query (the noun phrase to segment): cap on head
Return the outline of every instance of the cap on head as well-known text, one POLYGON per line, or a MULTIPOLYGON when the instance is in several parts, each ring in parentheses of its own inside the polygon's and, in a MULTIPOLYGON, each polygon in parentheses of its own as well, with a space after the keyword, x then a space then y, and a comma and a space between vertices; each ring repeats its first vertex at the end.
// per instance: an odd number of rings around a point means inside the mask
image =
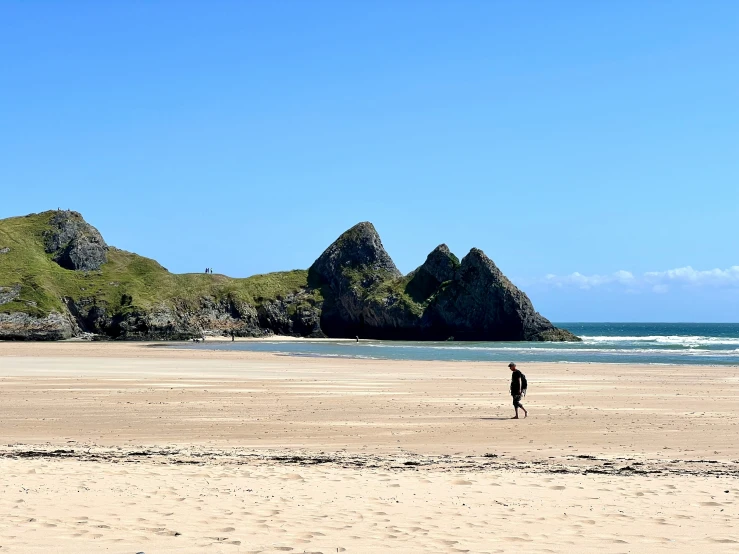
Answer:
POLYGON ((514 363, 509 363, 508 366, 510 368, 515 368, 516 366, 516 364, 514 363))

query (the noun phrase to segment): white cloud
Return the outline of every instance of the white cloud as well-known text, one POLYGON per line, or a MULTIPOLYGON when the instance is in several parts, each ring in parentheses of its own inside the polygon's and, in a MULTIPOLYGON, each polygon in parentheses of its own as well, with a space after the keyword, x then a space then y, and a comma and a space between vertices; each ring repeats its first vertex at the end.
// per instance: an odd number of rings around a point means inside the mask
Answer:
POLYGON ((549 274, 539 281, 549 285, 559 287, 576 287, 582 289, 589 289, 609 285, 620 285, 626 287, 627 292, 635 293, 642 289, 646 289, 661 294, 669 291, 669 285, 731 287, 739 287, 739 266, 733 266, 727 269, 696 270, 689 266, 663 271, 654 271, 648 272, 636 277, 632 272, 621 270, 605 275, 597 274, 587 275, 577 272, 563 276, 549 274))
POLYGON ((566 286, 576 286, 583 289, 588 289, 599 286, 614 283, 618 283, 626 285, 633 283, 635 279, 632 273, 624 270, 620 270, 614 273, 606 275, 584 275, 578 272, 573 273, 565 276, 559 276, 552 274, 548 274, 545 278, 545 282, 559 287, 566 286))
POLYGON ((645 279, 650 282, 674 282, 699 285, 726 285, 739 284, 739 266, 733 266, 724 270, 716 268, 717 269, 699 271, 688 266, 660 272, 649 272, 645 273, 645 279))

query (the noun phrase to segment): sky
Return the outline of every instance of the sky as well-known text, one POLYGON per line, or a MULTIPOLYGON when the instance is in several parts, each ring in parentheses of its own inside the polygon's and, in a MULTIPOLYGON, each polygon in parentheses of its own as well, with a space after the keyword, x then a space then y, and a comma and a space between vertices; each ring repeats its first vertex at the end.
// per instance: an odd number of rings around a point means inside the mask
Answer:
POLYGON ((0 15, 0 218, 59 208, 78 210, 112 245, 154 258, 173 272, 215 271, 237 277, 309 266, 338 235, 359 221, 372 221, 401 272, 412 271, 441 242, 462 258, 472 247, 480 248, 531 297, 536 309, 553 321, 739 321, 739 257, 736 226, 739 208, 739 2, 406 1, 216 2, 2 2, 0 15))

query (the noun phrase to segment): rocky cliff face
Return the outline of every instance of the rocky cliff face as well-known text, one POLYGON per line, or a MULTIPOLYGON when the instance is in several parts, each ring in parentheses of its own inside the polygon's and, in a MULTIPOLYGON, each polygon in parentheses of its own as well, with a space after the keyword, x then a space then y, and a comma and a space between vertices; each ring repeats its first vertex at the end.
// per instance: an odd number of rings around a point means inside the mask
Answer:
POLYGON ((274 334, 290 336, 323 337, 320 325, 320 306, 313 305, 307 300, 305 292, 268 301, 258 307, 228 298, 218 299, 212 296, 201 296, 195 305, 186 302, 162 303, 147 309, 133 307, 111 314, 103 307, 97 304, 94 298, 64 299, 70 314, 81 332, 119 339, 158 340, 182 340, 209 335, 221 335, 243 337, 262 337, 274 334))
POLYGON ((502 341, 543 340, 546 332, 553 337, 554 326, 547 320, 535 311, 528 297, 507 279, 493 262, 480 249, 473 249, 463 259, 454 277, 434 299, 424 316, 424 325, 430 335, 438 339, 452 337, 457 340, 489 340, 502 341))
POLYGON ((73 270, 89 271, 98 270, 107 260, 107 246, 98 230, 86 222, 78 212, 70 211, 59 211, 52 217, 48 230, 45 234, 45 244, 46 252, 53 255, 53 260, 66 269, 73 270))
POLYGON ((417 302, 423 302, 429 299, 431 295, 435 293, 443 283, 453 280, 460 265, 458 258, 451 253, 447 245, 443 244, 435 248, 428 256, 425 262, 418 268, 409 275, 410 279, 406 288, 410 296, 417 302))
POLYGON ((20 284, 16 284, 11 287, 0 287, 0 305, 9 303, 13 301, 20 296, 21 286, 20 284))
POLYGON ((38 317, 22 312, 0 313, 0 339, 9 340, 61 340, 68 339, 78 334, 78 330, 74 323, 65 315, 55 312, 43 317, 38 317))
POLYGON ((422 265, 406 277, 401 275, 385 250, 373 226, 363 223, 347 231, 319 257, 310 270, 322 285, 325 300, 320 326, 328 336, 404 340, 466 340, 511 341, 534 340, 578 340, 572 333, 555 328, 550 322, 535 311, 528 297, 507 279, 492 261, 480 250, 474 249, 460 262, 443 243, 432 251, 422 265))
POLYGON ((387 278, 398 277, 402 275, 384 248, 376 230, 371 222, 361 222, 345 232, 324 251, 311 267, 309 271, 312 276, 338 290, 343 286, 357 284, 368 287, 387 278))
POLYGON ((372 290, 382 283, 390 279, 400 278, 401 274, 384 248, 377 232, 371 223, 363 221, 344 233, 322 253, 309 270, 309 283, 322 289, 325 300, 322 309, 320 324, 322 330, 328 336, 343 337, 353 337, 365 328, 365 308, 367 291, 372 290))
POLYGON ((557 328, 535 311, 528 297, 513 285, 481 250, 474 249, 460 262, 445 244, 436 247, 418 269, 403 277, 386 251, 374 226, 366 221, 349 229, 323 252, 308 271, 296 271, 237 279, 208 275, 173 275, 154 261, 107 246, 99 232, 75 212, 59 211, 16 218, 4 230, 0 219, 0 236, 14 238, 12 250, 2 244, 0 260, 0 339, 27 340, 57 340, 83 335, 117 339, 179 340, 208 335, 265 336, 273 334, 320 337, 352 337, 413 340, 578 340, 568 332, 557 328))

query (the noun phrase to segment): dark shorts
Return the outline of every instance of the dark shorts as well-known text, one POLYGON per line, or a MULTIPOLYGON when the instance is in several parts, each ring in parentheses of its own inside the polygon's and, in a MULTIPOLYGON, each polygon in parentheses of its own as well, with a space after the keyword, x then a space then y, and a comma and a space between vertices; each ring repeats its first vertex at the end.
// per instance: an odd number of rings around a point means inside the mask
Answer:
POLYGON ((513 402, 513 406, 516 407, 522 407, 521 403, 522 395, 520 394, 516 395, 512 395, 513 402))

